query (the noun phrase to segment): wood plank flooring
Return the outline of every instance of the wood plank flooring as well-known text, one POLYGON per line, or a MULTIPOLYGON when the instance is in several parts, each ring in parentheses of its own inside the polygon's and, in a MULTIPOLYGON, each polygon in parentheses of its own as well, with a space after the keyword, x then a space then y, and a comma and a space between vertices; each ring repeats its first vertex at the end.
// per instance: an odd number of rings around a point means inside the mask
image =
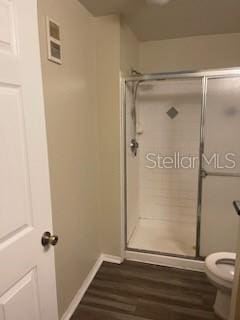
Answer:
POLYGON ((194 272, 126 261, 120 265, 104 263, 97 274, 83 299, 71 319, 72 320, 206 320, 214 320, 218 319, 214 314, 212 307, 214 303, 216 292, 215 288, 209 283, 204 273, 194 272))

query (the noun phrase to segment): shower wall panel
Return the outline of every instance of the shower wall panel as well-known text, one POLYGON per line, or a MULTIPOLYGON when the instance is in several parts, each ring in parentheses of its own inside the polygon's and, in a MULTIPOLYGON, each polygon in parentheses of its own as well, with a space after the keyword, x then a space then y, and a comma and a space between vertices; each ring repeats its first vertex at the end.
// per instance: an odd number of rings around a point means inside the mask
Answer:
POLYGON ((170 80, 141 84, 139 88, 138 99, 138 126, 140 150, 139 157, 140 161, 139 166, 139 205, 140 217, 146 219, 155 219, 172 222, 179 222, 192 225, 192 237, 195 238, 196 234, 198 179, 199 163, 195 160, 195 165, 190 163, 193 159, 199 155, 200 129, 202 94, 202 85, 201 80, 170 80), (151 169, 156 164, 151 160, 156 160, 158 156, 163 157, 170 156, 173 162, 178 158, 189 157, 183 161, 183 166, 189 168, 181 168, 180 163, 170 164, 169 160, 163 169, 163 160, 158 161, 157 166, 151 169))

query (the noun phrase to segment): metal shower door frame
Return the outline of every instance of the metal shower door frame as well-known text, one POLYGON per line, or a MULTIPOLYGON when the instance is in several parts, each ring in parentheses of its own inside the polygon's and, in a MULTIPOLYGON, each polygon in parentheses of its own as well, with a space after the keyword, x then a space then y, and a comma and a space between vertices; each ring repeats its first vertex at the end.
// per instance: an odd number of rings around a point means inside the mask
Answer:
POLYGON ((201 260, 203 259, 200 254, 201 230, 202 199, 203 181, 204 177, 202 173, 204 170, 202 161, 205 148, 205 123, 207 104, 207 100, 208 80, 212 79, 240 77, 240 68, 230 68, 228 69, 219 69, 200 71, 187 71, 172 73, 151 74, 131 77, 125 78, 125 87, 123 112, 124 130, 124 202, 125 236, 125 250, 134 252, 155 254, 165 256, 176 257, 184 259, 201 260), (167 80, 168 79, 198 79, 202 81, 202 100, 201 107, 200 130, 199 153, 199 161, 198 184, 197 205, 196 242, 196 253, 195 257, 161 252, 157 251, 144 250, 129 248, 127 242, 127 152, 126 129, 126 109, 127 107, 126 90, 127 83, 131 82, 133 83, 138 82, 167 80))

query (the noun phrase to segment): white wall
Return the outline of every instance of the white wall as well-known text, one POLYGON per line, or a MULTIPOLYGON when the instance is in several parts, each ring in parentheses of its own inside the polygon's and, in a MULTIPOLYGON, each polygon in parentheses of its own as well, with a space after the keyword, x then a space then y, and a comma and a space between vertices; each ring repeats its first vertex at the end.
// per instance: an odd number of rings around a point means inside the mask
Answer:
POLYGON ((120 42, 121 52, 120 50, 121 57, 121 61, 120 66, 122 74, 127 76, 131 74, 131 69, 133 69, 138 70, 139 66, 139 42, 136 37, 135 35, 129 27, 122 21, 121 20, 120 37, 120 42))
POLYGON ((234 34, 225 34, 184 38, 146 42, 140 42, 140 70, 144 73, 152 73, 191 70, 198 70, 216 68, 223 68, 240 66, 240 33, 234 34))
POLYGON ((98 221, 100 229, 100 236, 99 240, 102 252, 113 255, 121 255, 121 188, 120 155, 120 62, 120 22, 117 16, 113 15, 111 16, 97 18, 95 21, 96 47, 97 69, 97 87, 99 126, 100 165, 100 171, 101 171, 99 188, 100 192, 101 206, 100 220, 98 221))
POLYGON ((117 256, 121 255, 121 188, 120 155, 120 68, 126 74, 132 67, 136 67, 137 43, 130 29, 123 25, 120 31, 120 17, 114 16, 93 18, 85 8, 76 0, 44 0, 39 2, 39 22, 44 88, 49 154, 54 230, 60 237, 60 242, 56 249, 56 266, 59 312, 60 316, 65 312, 71 301, 81 286, 83 281, 101 252, 117 256), (60 23, 62 36, 63 50, 63 64, 59 65, 49 62, 47 58, 46 35, 46 15, 60 23))
POLYGON ((43 79, 46 113, 48 143, 53 214, 53 220, 54 232, 59 235, 60 240, 56 250, 56 268, 59 316, 64 313, 100 254, 100 248, 98 239, 98 215, 100 211, 98 182, 99 178, 99 163, 98 110, 96 96, 96 60, 95 29, 94 20, 86 10, 81 6, 77 0, 40 0, 39 5, 39 21, 43 79), (60 23, 63 48, 63 62, 61 66, 48 61, 47 57, 46 36, 46 15, 60 23))

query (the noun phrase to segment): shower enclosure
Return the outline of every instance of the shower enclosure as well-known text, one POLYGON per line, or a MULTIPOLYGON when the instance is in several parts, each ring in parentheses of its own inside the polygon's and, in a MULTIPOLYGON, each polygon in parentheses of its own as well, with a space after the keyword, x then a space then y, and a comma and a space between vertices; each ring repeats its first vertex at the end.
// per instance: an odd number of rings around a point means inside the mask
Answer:
POLYGON ((125 231, 126 249, 130 251, 145 252, 194 259, 200 259, 213 252, 226 251, 235 251, 238 221, 232 204, 240 195, 240 135, 239 131, 240 117, 240 70, 224 70, 171 74, 148 75, 129 78, 125 80, 125 106, 124 110, 125 128, 125 210, 126 226, 125 231))

